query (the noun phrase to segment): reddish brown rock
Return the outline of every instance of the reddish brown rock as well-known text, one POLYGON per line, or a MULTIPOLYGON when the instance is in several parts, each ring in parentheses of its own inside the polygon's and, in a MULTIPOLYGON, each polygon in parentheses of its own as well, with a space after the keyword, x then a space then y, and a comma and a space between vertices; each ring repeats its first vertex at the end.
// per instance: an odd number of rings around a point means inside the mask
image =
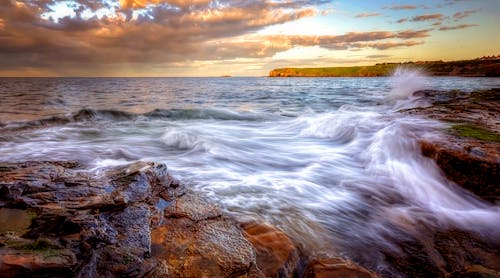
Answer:
POLYGON ((466 139, 461 139, 454 136, 447 136, 446 140, 422 141, 420 143, 423 155, 432 158, 448 178, 464 188, 487 200, 494 201, 500 199, 500 188, 499 184, 500 178, 500 144, 485 144, 476 140, 466 139))
POLYGON ((47 239, 33 241, 29 240, 19 239, 14 236, 3 237, 0 240, 2 240, 4 247, 0 249, 0 277, 70 277, 74 275, 74 270, 77 263, 76 255, 71 250, 63 248, 47 239))
POLYGON ((254 247, 256 251, 256 256, 257 266, 263 273, 267 277, 294 277, 297 273, 297 269, 299 262, 299 256, 298 251, 289 237, 278 229, 268 224, 260 223, 247 223, 242 225, 246 237, 254 247))
POLYGON ((152 242, 152 256, 159 261, 159 265, 150 277, 246 277, 252 275, 255 262, 255 253, 253 248, 243 235, 239 227, 231 220, 223 218, 219 207, 200 195, 190 191, 175 200, 165 210, 165 218, 161 226, 153 230, 151 234, 152 242))
POLYGON ((357 265, 350 261, 339 258, 327 258, 325 259, 319 259, 311 261, 307 266, 304 272, 303 278, 372 278, 379 277, 374 273, 363 268, 357 265))
POLYGON ((231 221, 223 219, 213 219, 198 221, 193 221, 188 218, 167 219, 165 224, 152 231, 152 255, 159 260, 162 267, 153 272, 153 277, 236 277, 240 276, 245 277, 250 274, 252 266, 255 262, 255 254, 253 248, 243 236, 239 228, 231 221))

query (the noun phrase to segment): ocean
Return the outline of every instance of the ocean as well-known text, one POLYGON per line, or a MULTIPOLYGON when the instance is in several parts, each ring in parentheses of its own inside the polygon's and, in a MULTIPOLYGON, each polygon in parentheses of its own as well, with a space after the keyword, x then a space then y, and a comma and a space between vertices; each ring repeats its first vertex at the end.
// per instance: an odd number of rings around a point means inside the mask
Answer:
POLYGON ((410 232, 420 225, 456 227, 485 234, 500 230, 500 207, 482 201, 446 179, 434 161, 421 155, 418 139, 439 137, 446 123, 400 113, 404 109, 428 105, 424 99, 412 95, 413 91, 421 89, 472 91, 500 86, 500 78, 427 77, 416 72, 400 70, 393 77, 373 78, 48 78, 0 78, 0 160, 11 162, 34 160, 78 160, 83 166, 82 171, 101 173, 107 168, 140 160, 165 163, 173 176, 194 190, 202 192, 222 206, 225 212, 241 221, 267 221, 285 231, 308 252, 325 254, 334 253, 380 267, 384 264, 384 251, 397 248, 397 242, 403 240, 401 231, 410 232))

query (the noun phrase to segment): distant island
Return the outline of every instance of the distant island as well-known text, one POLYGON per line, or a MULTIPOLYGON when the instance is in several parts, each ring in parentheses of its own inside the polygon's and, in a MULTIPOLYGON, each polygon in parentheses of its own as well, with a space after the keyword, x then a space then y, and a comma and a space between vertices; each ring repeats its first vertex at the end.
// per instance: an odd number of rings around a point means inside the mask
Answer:
POLYGON ((500 76, 500 55, 495 56, 487 56, 471 60, 451 61, 447 62, 441 61, 424 61, 397 63, 381 63, 370 66, 336 67, 306 68, 290 68, 274 69, 269 73, 269 77, 371 77, 388 76, 392 74, 396 67, 401 66, 411 68, 417 68, 423 70, 427 75, 436 76, 454 76, 477 77, 496 77, 500 76))

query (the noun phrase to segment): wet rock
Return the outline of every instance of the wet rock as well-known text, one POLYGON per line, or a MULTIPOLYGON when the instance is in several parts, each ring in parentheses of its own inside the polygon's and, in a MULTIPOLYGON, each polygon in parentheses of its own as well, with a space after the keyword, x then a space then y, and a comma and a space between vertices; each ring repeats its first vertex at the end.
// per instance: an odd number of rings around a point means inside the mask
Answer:
POLYGON ((232 221, 221 218, 196 221, 184 217, 179 218, 170 218, 160 227, 152 231, 152 255, 159 260, 159 264, 163 266, 155 271, 152 277, 244 277, 249 275, 255 262, 255 253, 249 242, 245 239, 240 230, 232 221))
POLYGON ((220 217, 222 213, 221 212, 219 207, 215 202, 211 202, 201 195, 191 192, 177 199, 169 206, 165 210, 166 216, 173 218, 178 218, 185 217, 190 219, 193 221, 197 221, 204 220, 212 218, 220 217))
POLYGON ((33 241, 25 240, 19 240, 14 237, 4 241, 4 247, 0 248, 0 272, 2 277, 69 277, 73 276, 75 267, 77 263, 76 256, 71 250, 62 248, 58 245, 53 243, 46 239, 33 241))
POLYGON ((19 207, 32 211, 29 227, 21 233, 13 234, 9 232, 0 234, 0 268, 13 276, 24 275, 35 277, 64 277, 68 276, 89 277, 136 277, 145 276, 155 268, 157 261, 151 257, 151 242, 150 231, 160 224, 150 219, 160 219, 164 212, 156 206, 164 195, 174 198, 179 195, 180 185, 174 183, 165 165, 141 162, 114 169, 99 177, 89 175, 79 171, 77 163, 67 162, 26 162, 22 163, 1 163, 0 168, 1 173, 0 178, 3 206, 8 208, 19 207), (48 238, 53 243, 40 249, 38 243, 40 238, 48 238))
POLYGON ((310 261, 305 270, 303 276, 305 278, 334 278, 338 277, 347 278, 372 278, 379 277, 374 273, 363 268, 357 265, 350 261, 340 258, 325 258, 321 259, 317 259, 310 261))
POLYGON ((3 217, 11 217, 20 212, 24 216, 22 225, 13 233, 11 227, 0 234, 0 276, 15 277, 23 276, 36 277, 241 277, 259 277, 253 246, 247 241, 238 225, 231 220, 223 217, 219 206, 199 194, 189 191, 170 176, 165 165, 141 162, 108 170, 100 176, 89 175, 78 169, 78 164, 59 162, 26 162, 22 163, 0 163, 0 208, 3 217))
POLYGON ((252 273, 255 262, 255 253, 251 244, 246 240, 238 226, 232 221, 223 217, 219 207, 201 195, 190 191, 174 200, 165 210, 164 220, 160 226, 152 231, 151 235, 152 241, 152 256, 158 260, 158 266, 151 275, 156 277, 247 277, 252 273))
POLYGON ((441 230, 427 233, 422 233, 415 237, 407 236, 407 240, 400 242, 399 245, 400 250, 397 252, 386 251, 385 256, 388 262, 398 271, 409 277, 499 277, 500 271, 500 244, 494 240, 489 240, 473 233, 459 230, 441 230))
POLYGON ((444 131, 440 138, 426 139, 420 141, 423 154, 435 160, 438 165, 449 179, 486 200, 494 202, 500 198, 500 189, 497 184, 500 179, 500 88, 490 90, 471 92, 452 91, 448 92, 427 90, 417 92, 413 95, 420 96, 432 104, 428 106, 406 110, 401 112, 420 115, 446 122, 449 128, 444 131))
POLYGON ((254 247, 256 251, 256 260, 258 269, 261 270, 265 277, 293 277, 298 275, 297 271, 299 264, 299 252, 287 235, 271 225, 262 223, 247 223, 242 225, 245 232, 245 236, 254 247))
POLYGON ((480 142, 464 139, 458 139, 453 136, 447 136, 445 140, 421 141, 420 143, 423 155, 432 158, 445 174, 448 178, 464 188, 489 201, 494 201, 500 199, 500 188, 497 183, 500 181, 500 144, 487 144, 485 146, 480 142), (471 149, 481 147, 482 155, 470 151, 471 149))

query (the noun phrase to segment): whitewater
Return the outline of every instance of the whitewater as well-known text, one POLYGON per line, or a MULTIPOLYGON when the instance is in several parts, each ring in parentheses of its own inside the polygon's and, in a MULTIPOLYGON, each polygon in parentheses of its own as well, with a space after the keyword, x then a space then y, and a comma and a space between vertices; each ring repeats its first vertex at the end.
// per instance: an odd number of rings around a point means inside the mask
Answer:
POLYGON ((85 171, 100 173, 107 168, 140 160, 166 163, 173 176, 193 189, 202 192, 221 205, 226 212, 241 221, 266 221, 282 229, 310 253, 334 253, 379 266, 383 265, 383 250, 395 248, 403 232, 417 234, 420 226, 435 227, 457 227, 493 237, 500 228, 500 207, 483 201, 449 181, 431 159, 422 156, 417 140, 440 136, 445 123, 401 113, 403 109, 429 105, 424 98, 412 95, 414 91, 423 89, 472 91, 500 86, 500 78, 425 77, 417 72, 401 70, 387 78, 308 78, 286 79, 258 78, 228 78, 36 79, 0 79, 0 160, 10 162, 32 160, 76 160, 81 162, 85 171))

